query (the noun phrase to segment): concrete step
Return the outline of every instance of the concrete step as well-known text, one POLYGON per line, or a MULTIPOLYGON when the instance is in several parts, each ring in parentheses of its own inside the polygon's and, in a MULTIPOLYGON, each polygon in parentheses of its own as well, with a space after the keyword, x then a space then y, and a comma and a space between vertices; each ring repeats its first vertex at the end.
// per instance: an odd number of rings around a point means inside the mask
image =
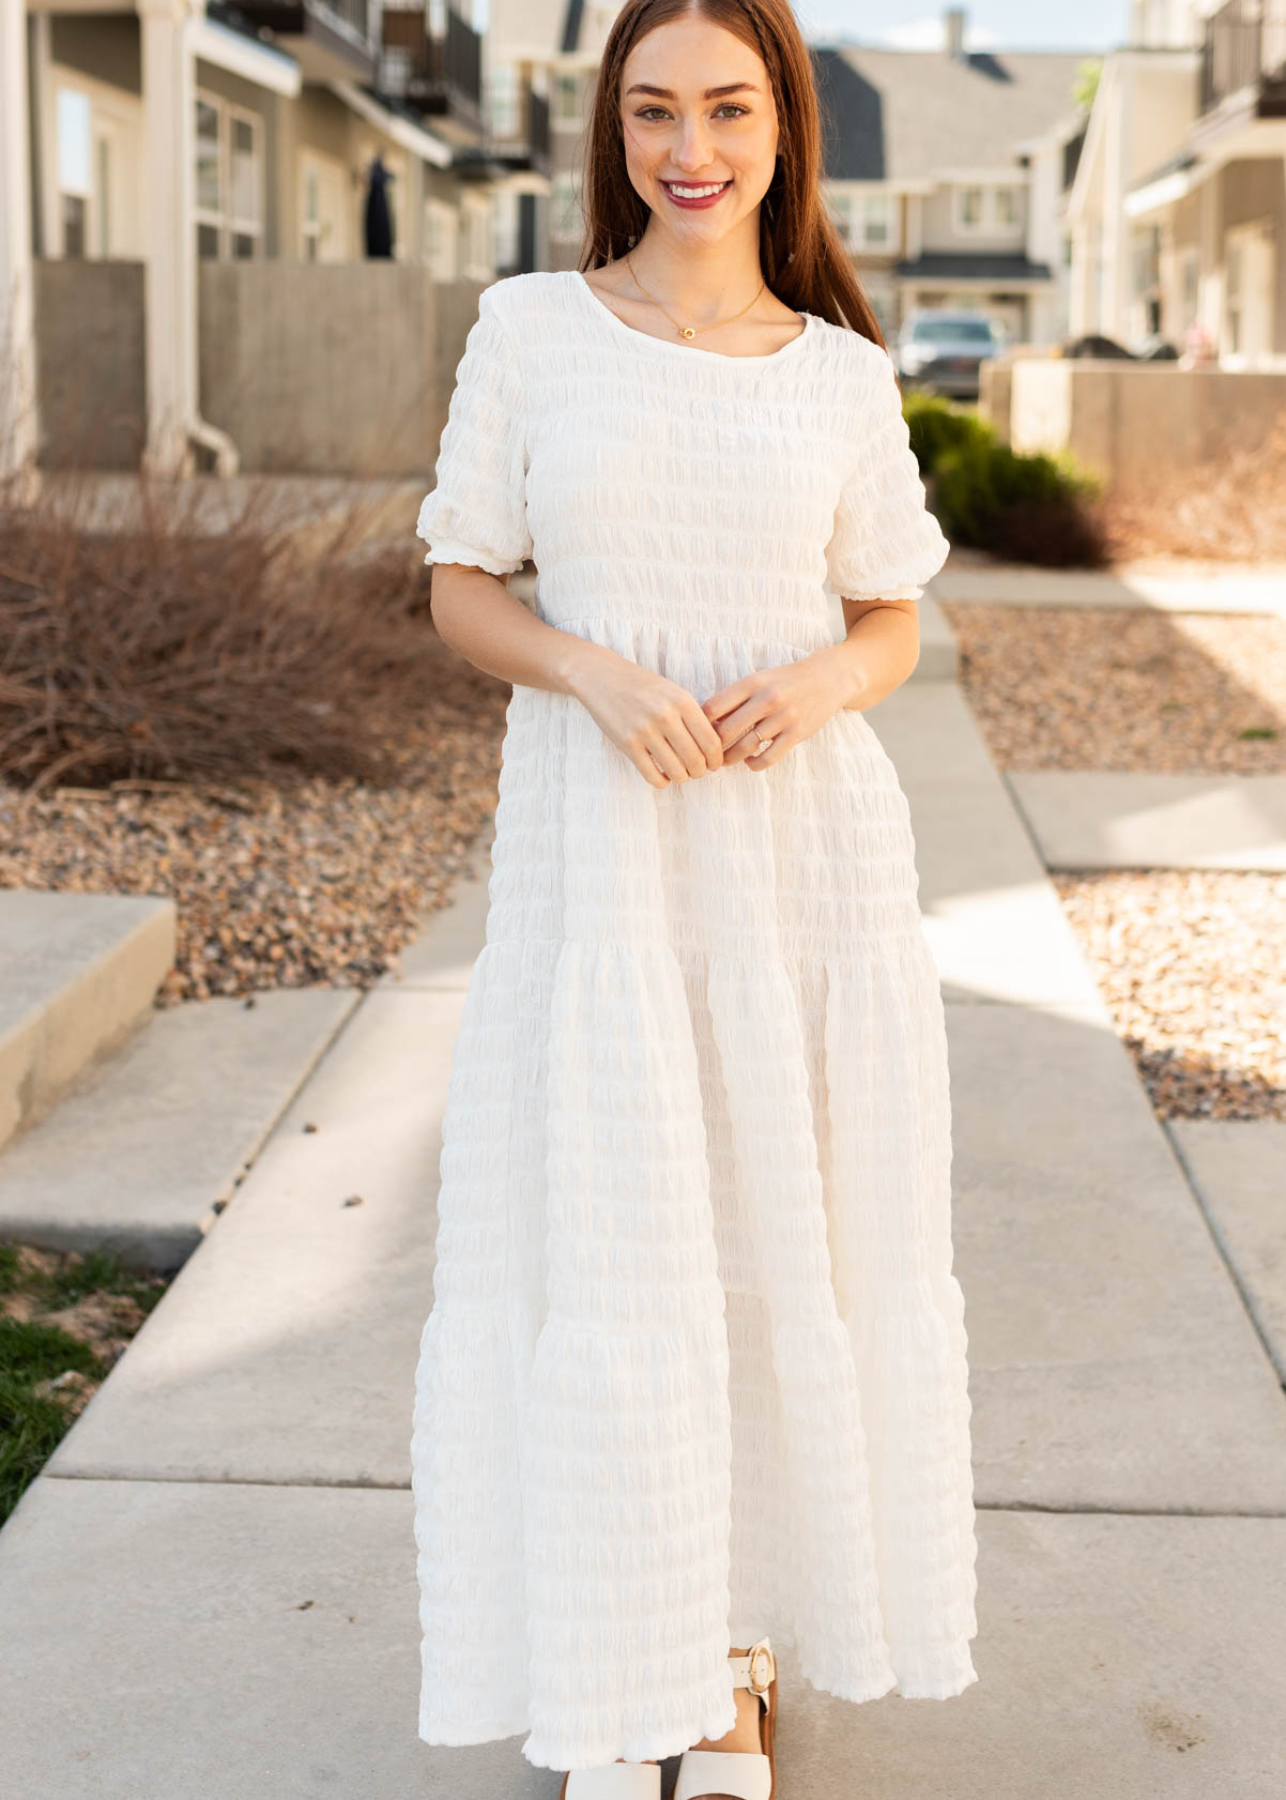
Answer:
MULTIPOLYGON (((475 1747, 430 1749, 418 1739, 419 1642, 411 1494, 380 1489, 66 1480, 37 1480, 0 1536, 0 1640, 23 1647, 0 1668, 7 1791, 44 1800, 245 1800, 248 1795, 427 1796, 437 1800, 556 1800, 561 1777, 524 1760, 521 1735, 475 1747)), ((1286 1666, 1286 1610, 1280 1602, 1286 1519, 997 1512, 979 1514, 977 1681, 949 1704, 907 1703, 895 1694, 858 1706, 808 1687, 783 1646, 777 1760, 782 1791, 821 1800, 878 1794, 882 1800, 1161 1800, 1276 1800, 1286 1788, 1282 1671, 1286 1666)), ((667 1791, 678 1763, 663 1768, 667 1791)))
POLYGON ((1140 867, 1286 871, 1286 775, 1192 775, 1062 770, 1014 772, 1006 777, 1048 868, 1058 870, 1140 867))
POLYGON ((1286 568, 1262 568, 1225 565, 1206 570, 1174 571, 1127 567, 1104 572, 1000 565, 994 568, 946 568, 931 580, 930 590, 937 601, 997 605, 1144 609, 1171 612, 1286 614, 1286 568))
MULTIPOLYGON (((1034 1007, 949 1003, 959 1266, 969 1308, 979 1498, 989 1505, 1286 1510, 1286 1412, 1273 1371, 1102 1006, 1045 1001, 1034 1007)), ((457 980, 463 956, 482 941, 481 883, 475 880, 450 911, 434 916, 402 979, 372 992, 286 1113, 219 1223, 55 1453, 49 1473, 89 1478, 408 1484, 408 1423, 419 1338, 429 1309, 441 1115, 463 991, 457 980)))
POLYGON ((0 1154, 0 1235, 48 1248, 114 1251, 131 1266, 171 1271, 179 1268, 199 1245, 283 1110, 359 1002, 359 990, 318 988, 257 993, 249 1001, 221 997, 155 1012, 114 1056, 99 1060, 55 1110, 0 1154))
POLYGON ((372 990, 288 1108, 198 1254, 183 1268, 121 1360, 55 1451, 48 1469, 58 1474, 223 1481, 408 1483, 413 1376, 420 1335, 432 1303, 433 1240, 442 1108, 462 992, 413 986, 372 990))
POLYGON ((77 893, 18 888, 0 891, 0 1146, 47 1115, 89 1066, 121 1045, 152 1013, 155 994, 174 962, 177 910, 169 897, 77 893))
POLYGON ((1166 1125, 1209 1220, 1210 1228, 1233 1273, 1281 1380, 1286 1384, 1286 1122, 1278 1120, 1175 1120, 1166 1125))

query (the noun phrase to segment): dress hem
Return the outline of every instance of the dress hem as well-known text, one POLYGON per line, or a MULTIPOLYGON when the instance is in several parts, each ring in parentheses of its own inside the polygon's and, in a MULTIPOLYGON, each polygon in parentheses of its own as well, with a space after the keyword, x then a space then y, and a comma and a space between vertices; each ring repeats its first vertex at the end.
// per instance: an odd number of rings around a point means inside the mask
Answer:
MULTIPOLYGON (((573 1768, 599 1768, 623 1758, 631 1762, 662 1761, 679 1755, 703 1738, 718 1739, 736 1723, 735 1704, 733 1714, 720 1716, 688 1732, 655 1734, 635 1742, 586 1757, 583 1751, 562 1755, 554 1744, 533 1743, 528 1720, 508 1726, 478 1727, 458 1734, 419 1723, 419 1740, 433 1747, 460 1748, 479 1746, 530 1734, 521 1748, 524 1759, 535 1767, 563 1771, 573 1768)), ((943 1701, 958 1697, 981 1679, 969 1658, 968 1668, 954 1682, 940 1686, 904 1685, 897 1677, 887 1686, 866 1690, 827 1686, 804 1675, 799 1678, 817 1693, 858 1705, 889 1697, 904 1699, 943 1701)))

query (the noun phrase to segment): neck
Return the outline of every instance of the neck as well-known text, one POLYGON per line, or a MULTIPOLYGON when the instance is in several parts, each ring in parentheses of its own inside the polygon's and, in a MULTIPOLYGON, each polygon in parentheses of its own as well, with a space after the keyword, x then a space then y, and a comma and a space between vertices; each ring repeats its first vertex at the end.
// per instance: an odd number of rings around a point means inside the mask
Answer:
POLYGON ((716 321, 735 308, 745 306, 757 295, 764 278, 758 254, 758 214, 716 244, 696 246, 677 241, 672 234, 658 228, 654 215, 639 241, 629 253, 629 263, 651 294, 686 323, 698 325, 716 321))

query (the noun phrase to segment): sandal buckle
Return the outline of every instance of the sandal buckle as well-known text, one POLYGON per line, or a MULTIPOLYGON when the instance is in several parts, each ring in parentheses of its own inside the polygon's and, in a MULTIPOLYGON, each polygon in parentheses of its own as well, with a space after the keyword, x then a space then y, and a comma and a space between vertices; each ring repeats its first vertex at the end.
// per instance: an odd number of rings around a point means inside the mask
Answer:
POLYGON ((751 1647, 747 1660, 747 1670, 750 1689, 761 1697, 767 1694, 775 1675, 775 1660, 769 1641, 766 1637, 751 1647))

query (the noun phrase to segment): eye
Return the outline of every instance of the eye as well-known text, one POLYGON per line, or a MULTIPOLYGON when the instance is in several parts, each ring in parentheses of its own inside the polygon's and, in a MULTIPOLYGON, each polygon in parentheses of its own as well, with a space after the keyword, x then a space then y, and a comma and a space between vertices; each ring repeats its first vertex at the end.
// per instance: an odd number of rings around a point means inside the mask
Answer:
MULTIPOLYGON (((734 102, 723 102, 716 110, 716 116, 720 113, 724 113, 733 118, 743 116, 750 110, 746 107, 734 102)), ((654 104, 638 108, 636 116, 650 121, 650 115, 658 115, 665 116, 665 109, 659 105, 654 104)))

